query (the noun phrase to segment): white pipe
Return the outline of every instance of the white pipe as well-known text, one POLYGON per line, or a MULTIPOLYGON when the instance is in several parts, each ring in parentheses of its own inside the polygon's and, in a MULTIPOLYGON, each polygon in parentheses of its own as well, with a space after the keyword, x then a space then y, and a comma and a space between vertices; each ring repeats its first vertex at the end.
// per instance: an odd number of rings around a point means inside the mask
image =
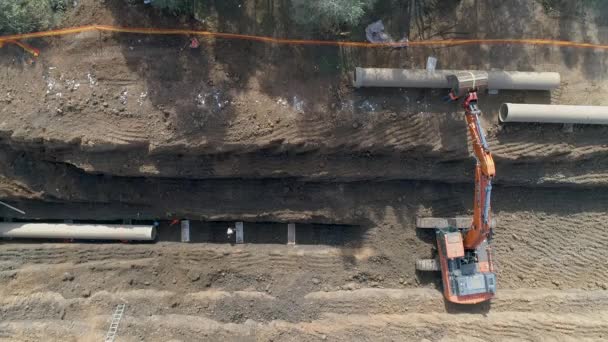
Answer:
POLYGON ((447 77, 455 72, 449 70, 436 70, 432 72, 427 72, 427 70, 415 69, 400 69, 378 68, 363 68, 357 67, 355 70, 354 86, 358 88, 361 87, 400 87, 423 88, 449 88, 447 77))
MULTIPOLYGON (((416 69, 365 68, 356 67, 355 72, 354 87, 397 87, 420 88, 449 88, 449 84, 447 80, 447 76, 466 71, 460 70, 437 70, 430 72, 426 70, 416 69)), ((507 71, 488 71, 488 89, 505 90, 541 90, 546 91, 558 88, 560 85, 560 74, 555 72, 529 72, 507 71)))
POLYGON ((156 236, 156 230, 155 226, 117 225, 73 224, 53 223, 27 223, 7 222, 5 223, 0 223, 0 238, 64 239, 103 240, 154 240, 156 236))
POLYGON ((608 106, 586 106, 564 105, 547 105, 521 104, 503 103, 499 112, 499 118, 501 122, 530 122, 553 123, 586 124, 608 124, 608 106))
POLYGON ((554 72, 531 72, 509 71, 488 71, 488 89, 509 90, 532 90, 547 91, 559 88, 561 81, 560 73, 554 72))

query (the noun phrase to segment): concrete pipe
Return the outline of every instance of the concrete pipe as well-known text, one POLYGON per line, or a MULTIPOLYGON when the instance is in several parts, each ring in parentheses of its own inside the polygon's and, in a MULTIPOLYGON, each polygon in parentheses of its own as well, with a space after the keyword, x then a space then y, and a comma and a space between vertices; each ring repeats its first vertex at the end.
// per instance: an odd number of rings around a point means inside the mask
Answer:
POLYGON ((372 68, 361 68, 357 67, 355 71, 354 86, 358 88, 361 87, 398 87, 421 88, 449 88, 447 77, 453 73, 453 71, 447 70, 436 70, 433 72, 427 72, 426 70, 406 69, 372 68))
POLYGON ((46 223, 24 223, 9 222, 0 224, 0 238, 16 238, 39 239, 71 239, 94 240, 128 240, 147 241, 154 240, 156 236, 156 227, 148 225, 107 225, 85 224, 68 224, 46 223))
MULTIPOLYGON (((448 89, 450 86, 446 77, 452 75, 459 73, 468 72, 461 70, 436 70, 430 73, 426 70, 416 69, 363 68, 358 67, 355 71, 354 86, 358 88, 361 87, 395 87, 418 88, 443 88, 448 89)), ((539 90, 546 91, 558 88, 560 85, 560 74, 555 72, 529 72, 507 71, 488 71, 488 89, 503 90, 539 90)))
POLYGON ((532 90, 547 91, 559 88, 561 81, 560 73, 555 72, 530 72, 508 71, 489 71, 488 86, 489 89, 507 90, 532 90))
POLYGON ((551 105, 519 104, 505 103, 501 105, 499 113, 499 120, 502 122, 529 122, 552 123, 583 124, 608 124, 608 106, 586 106, 564 105, 551 105))

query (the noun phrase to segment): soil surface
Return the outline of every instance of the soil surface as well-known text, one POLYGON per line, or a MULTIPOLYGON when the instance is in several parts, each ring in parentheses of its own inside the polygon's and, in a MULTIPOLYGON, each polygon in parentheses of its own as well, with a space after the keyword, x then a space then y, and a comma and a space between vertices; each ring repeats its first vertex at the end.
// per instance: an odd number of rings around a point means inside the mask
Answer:
MULTIPOLYGON (((558 125, 498 124, 498 107, 505 102, 608 105, 607 53, 601 51, 529 46, 465 46, 445 48, 372 49, 278 46, 242 41, 202 40, 200 49, 188 49, 188 37, 90 33, 27 41, 42 51, 36 60, 14 45, 0 48, 0 198, 28 212, 24 217, 0 207, 0 217, 19 220, 160 221, 160 241, 153 244, 116 244, 3 241, 0 245, 0 341, 97 341, 105 337, 116 304, 127 304, 116 341, 223 340, 246 341, 480 341, 561 340, 596 341, 608 339, 608 234, 603 223, 608 222, 608 127, 575 125, 571 132, 558 125), (481 98, 482 120, 498 167, 492 209, 498 222, 493 241, 499 284, 499 295, 489 304, 461 307, 444 303, 437 275, 415 273, 414 260, 435 256, 433 233, 415 231, 416 216, 464 216, 472 213, 474 166, 463 113, 458 105, 442 103, 443 90, 352 88, 353 67, 424 68, 427 56, 437 56, 440 69, 493 69, 561 72, 562 86, 554 92, 505 92, 481 98), (235 221, 245 221, 247 245, 229 245, 222 234, 235 221), (177 217, 193 220, 193 244, 178 243, 177 228, 168 224, 177 217), (287 222, 297 223, 297 245, 285 245, 287 222)), ((417 1, 407 1, 392 11, 375 10, 394 37, 408 35, 410 39, 457 38, 543 38, 608 43, 608 23, 570 3, 548 13, 535 1, 462 1, 426 12, 417 1)), ((137 2, 82 0, 67 15, 64 25, 108 24, 128 26, 183 27, 294 38, 305 35, 287 22, 285 1, 230 1, 209 8, 209 16, 199 21, 162 15, 137 2)), ((346 39, 364 39, 354 29, 346 39)))

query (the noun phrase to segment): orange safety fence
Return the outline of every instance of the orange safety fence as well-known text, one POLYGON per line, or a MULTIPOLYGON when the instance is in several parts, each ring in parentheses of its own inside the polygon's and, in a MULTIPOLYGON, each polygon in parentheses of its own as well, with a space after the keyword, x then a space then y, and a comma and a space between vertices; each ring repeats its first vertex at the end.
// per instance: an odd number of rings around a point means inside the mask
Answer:
POLYGON ((58 36, 93 31, 99 31, 141 34, 164 35, 191 35, 218 38, 245 40, 274 44, 299 45, 311 45, 334 46, 370 48, 386 47, 445 46, 470 45, 538 45, 608 50, 608 45, 545 39, 454 39, 409 41, 411 42, 378 43, 343 41, 317 40, 289 39, 241 34, 215 32, 184 29, 135 28, 102 25, 85 26, 46 31, 4 36, 0 36, 0 47, 5 43, 15 43, 35 55, 39 53, 36 49, 18 41, 25 39, 58 36))

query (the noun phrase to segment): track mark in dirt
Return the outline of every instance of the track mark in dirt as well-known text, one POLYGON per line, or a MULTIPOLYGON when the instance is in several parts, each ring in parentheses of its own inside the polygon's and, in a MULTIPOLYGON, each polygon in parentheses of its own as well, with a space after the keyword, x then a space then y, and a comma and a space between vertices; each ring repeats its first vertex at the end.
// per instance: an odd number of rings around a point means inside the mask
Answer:
MULTIPOLYGON (((363 338, 373 340, 402 339, 423 339, 436 340, 438 336, 444 339, 455 339, 466 335, 469 341, 545 339, 575 339, 585 341, 603 340, 608 328, 607 311, 598 311, 594 315, 578 314, 556 314, 513 312, 492 313, 485 316, 478 315, 422 314, 388 315, 350 315, 328 314, 322 318, 308 322, 294 323, 279 321, 264 323, 249 321, 243 324, 223 323, 204 317, 173 314, 136 317, 126 315, 121 322, 124 326, 123 335, 136 336, 149 340, 177 338, 188 340, 204 337, 212 339, 234 340, 252 338, 277 341, 308 340, 324 340, 329 336, 338 340, 354 340, 363 338)), ((48 329, 47 336, 55 336, 61 332, 64 338, 72 339, 83 334, 94 335, 99 333, 99 325, 85 328, 81 321, 71 323, 58 320, 44 320, 2 322, 0 328, 4 336, 39 336, 48 329)), ((98 323, 102 323, 106 315, 92 318, 98 323)))
POLYGON ((27 295, 5 296, 0 300, 2 316, 7 320, 32 319, 76 319, 111 312, 113 307, 120 303, 127 303, 132 316, 146 316, 172 314, 213 317, 224 322, 235 321, 229 316, 232 311, 242 311, 243 315, 239 320, 248 316, 254 320, 273 321, 269 308, 273 306, 279 308, 293 306, 299 307, 303 316, 292 314, 282 318, 293 322, 310 317, 318 317, 328 314, 364 314, 375 315, 468 313, 473 317, 487 315, 491 309, 491 314, 522 312, 532 312, 548 314, 564 314, 591 315, 602 312, 608 307, 608 291, 584 291, 580 290, 560 291, 547 289, 529 290, 502 290, 490 305, 466 307, 445 304, 442 294, 438 291, 429 289, 388 289, 366 288, 349 291, 312 292, 292 298, 278 297, 259 291, 227 291, 216 289, 184 293, 150 288, 134 290, 110 292, 102 290, 83 297, 65 298, 57 292, 35 292, 27 295), (245 309, 245 307, 256 308, 257 312, 245 309))
POLYGON ((516 277, 527 286, 553 286, 558 288, 587 287, 595 288, 608 286, 608 264, 600 262, 591 261, 605 259, 605 246, 608 242, 608 232, 604 229, 607 218, 603 213, 593 213, 562 215, 537 212, 514 217, 507 215, 498 215, 500 227, 505 227, 496 234, 496 251, 498 263, 499 275, 508 275, 510 279, 516 277))

